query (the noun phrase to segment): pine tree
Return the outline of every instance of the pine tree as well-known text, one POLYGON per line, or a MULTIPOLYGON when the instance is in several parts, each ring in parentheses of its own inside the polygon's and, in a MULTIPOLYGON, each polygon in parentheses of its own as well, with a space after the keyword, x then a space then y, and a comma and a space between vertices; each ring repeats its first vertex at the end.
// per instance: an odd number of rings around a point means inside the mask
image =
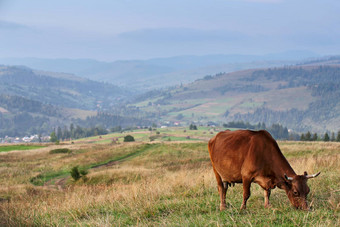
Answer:
POLYGON ((306 139, 305 140, 305 135, 302 133, 300 137, 300 141, 305 141, 306 139))
POLYGON ((336 141, 339 142, 340 142, 340 129, 337 134, 337 138, 336 141))
POLYGON ((63 140, 71 138, 70 137, 70 132, 68 130, 67 126, 64 126, 63 133, 62 132, 63 135, 62 136, 63 140))
POLYGON ((57 131, 57 136, 58 140, 61 140, 62 138, 62 131, 60 126, 58 126, 57 131))
POLYGON ((312 141, 317 141, 318 140, 318 136, 317 133, 314 133, 312 139, 312 141))
POLYGON ((326 142, 330 140, 328 133, 326 132, 324 136, 324 141, 326 142))
POLYGON ((75 124, 71 123, 70 128, 70 136, 72 140, 74 137, 74 125, 75 124))
POLYGON ((335 134, 336 133, 332 132, 331 137, 331 141, 335 141, 335 134))
POLYGON ((311 133, 308 131, 305 136, 305 140, 307 141, 311 141, 311 133))

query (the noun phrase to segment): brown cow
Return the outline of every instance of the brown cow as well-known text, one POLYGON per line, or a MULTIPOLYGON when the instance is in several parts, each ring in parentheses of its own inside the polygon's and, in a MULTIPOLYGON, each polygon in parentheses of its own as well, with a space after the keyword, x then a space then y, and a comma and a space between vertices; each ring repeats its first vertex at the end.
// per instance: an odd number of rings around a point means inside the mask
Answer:
POLYGON ((308 209, 306 198, 310 190, 306 183, 308 179, 318 176, 320 172, 313 175, 308 175, 306 171, 303 175, 297 175, 281 152, 276 142, 270 134, 266 130, 256 131, 245 130, 231 131, 227 130, 219 133, 209 141, 208 149, 214 172, 216 176, 221 201, 220 206, 220 210, 224 210, 226 207, 225 197, 229 185, 237 183, 243 183, 243 201, 241 209, 245 209, 247 201, 250 195, 250 186, 252 182, 258 183, 264 190, 265 202, 264 207, 270 207, 269 200, 271 189, 277 187, 284 190, 293 206, 297 208, 308 209))

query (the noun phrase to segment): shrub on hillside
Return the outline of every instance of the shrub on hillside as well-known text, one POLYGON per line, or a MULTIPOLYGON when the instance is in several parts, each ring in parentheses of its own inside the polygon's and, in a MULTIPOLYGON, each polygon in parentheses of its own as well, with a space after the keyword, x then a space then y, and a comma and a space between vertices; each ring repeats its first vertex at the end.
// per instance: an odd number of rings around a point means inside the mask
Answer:
POLYGON ((79 170, 78 166, 76 166, 72 168, 70 172, 71 175, 74 180, 76 181, 83 177, 85 177, 88 173, 88 171, 84 169, 80 170, 79 170))
POLYGON ((130 135, 128 135, 124 137, 124 142, 131 142, 135 141, 134 137, 130 135))
POLYGON ((56 149, 52 150, 49 152, 50 154, 65 153, 70 153, 73 151, 67 148, 59 148, 61 149, 56 149))
POLYGON ((190 124, 189 129, 192 130, 197 130, 197 126, 193 124, 190 124))

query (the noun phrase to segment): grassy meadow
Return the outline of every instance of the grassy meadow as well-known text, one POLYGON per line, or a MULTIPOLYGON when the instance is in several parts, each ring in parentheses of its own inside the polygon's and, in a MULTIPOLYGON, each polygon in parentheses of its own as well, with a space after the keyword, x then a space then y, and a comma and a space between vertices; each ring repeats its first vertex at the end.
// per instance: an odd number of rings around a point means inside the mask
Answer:
POLYGON ((12 145, 0 146, 0 152, 6 152, 16 150, 30 150, 40 148, 44 146, 44 145, 28 144, 19 144, 17 145, 12 145))
POLYGON ((56 145, 52 145, 34 150, 0 152, 0 226, 124 226, 128 225, 139 226, 340 226, 339 212, 340 208, 340 143, 324 142, 298 142, 280 141, 279 146, 296 172, 302 174, 304 170, 310 173, 322 172, 320 176, 307 182, 311 189, 308 200, 313 209, 309 212, 292 209, 283 190, 273 189, 271 198, 272 208, 264 208, 263 190, 257 184, 252 184, 251 195, 247 205, 247 210, 240 210, 242 198, 242 185, 238 184, 227 191, 227 210, 219 212, 219 197, 215 177, 212 170, 207 149, 207 141, 212 135, 208 129, 193 131, 178 129, 162 129, 155 140, 149 141, 150 135, 158 135, 154 132, 135 131, 130 133, 136 137, 136 142, 124 143, 121 139, 125 134, 114 134, 56 145), (76 182, 71 178, 69 172, 75 166, 88 170, 88 174, 76 182), (64 153, 50 153, 50 151, 59 148, 68 148, 72 152, 64 153), (187 138, 179 140, 161 140, 165 136, 172 138, 187 138), (119 138, 118 142, 112 143, 110 138, 119 138))

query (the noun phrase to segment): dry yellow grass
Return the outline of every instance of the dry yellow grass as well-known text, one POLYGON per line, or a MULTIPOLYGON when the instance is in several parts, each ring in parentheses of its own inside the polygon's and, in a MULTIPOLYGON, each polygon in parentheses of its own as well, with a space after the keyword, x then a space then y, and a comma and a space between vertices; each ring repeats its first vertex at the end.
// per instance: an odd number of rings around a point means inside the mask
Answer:
POLYGON ((297 173, 323 171, 319 177, 309 181, 311 191, 309 199, 314 208, 314 212, 297 211, 291 208, 284 192, 278 189, 274 190, 271 198, 273 209, 263 209, 263 191, 256 185, 252 185, 252 195, 249 201, 248 210, 242 212, 238 209, 242 199, 242 188, 239 184, 227 191, 227 199, 228 209, 224 212, 218 212, 219 201, 215 178, 211 168, 206 143, 177 143, 130 144, 110 145, 91 145, 87 144, 67 145, 74 150, 74 154, 48 154, 50 148, 24 152, 14 152, 1 155, 0 178, 2 183, 0 189, 0 225, 10 225, 67 226, 74 225, 107 226, 138 225, 142 226, 159 225, 185 226, 194 225, 229 225, 233 226, 248 225, 303 225, 332 226, 339 225, 340 193, 340 143, 306 142, 279 142, 280 147, 297 173), (75 183, 68 177, 66 187, 36 186, 30 184, 29 179, 40 171, 68 169, 75 165, 85 166, 135 152, 141 151, 133 156, 90 170, 86 180, 82 179, 75 183))

